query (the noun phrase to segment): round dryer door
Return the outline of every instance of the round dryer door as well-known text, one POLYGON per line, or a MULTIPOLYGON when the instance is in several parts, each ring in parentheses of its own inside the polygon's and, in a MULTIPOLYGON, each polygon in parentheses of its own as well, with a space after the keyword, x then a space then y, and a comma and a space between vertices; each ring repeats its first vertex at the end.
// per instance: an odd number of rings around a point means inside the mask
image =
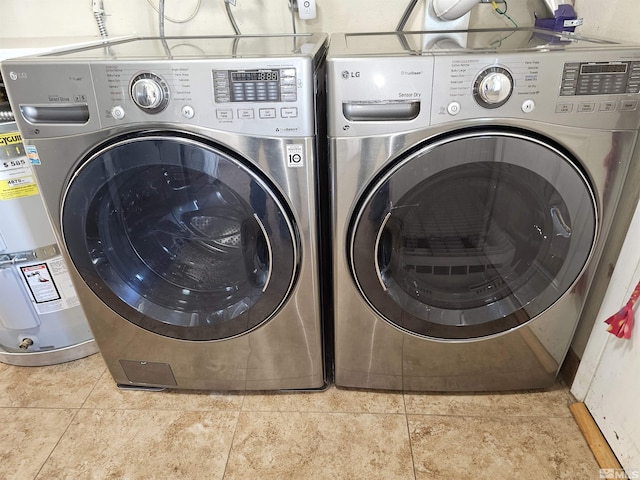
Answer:
POLYGON ((198 139, 171 133, 141 134, 115 140, 86 160, 73 177, 64 197, 62 213, 63 237, 74 265, 86 283, 102 301, 128 321, 157 334, 185 340, 215 340, 233 337, 249 331, 271 318, 287 298, 296 277, 299 250, 298 239, 291 215, 277 191, 258 170, 232 154, 198 139))
POLYGON ((369 187, 354 215, 349 235, 349 250, 352 274, 364 298, 389 323, 417 335, 444 340, 463 340, 495 335, 523 324, 544 312, 574 285, 591 255, 596 235, 597 209, 592 189, 576 163, 566 154, 549 143, 525 134, 509 131, 471 131, 452 135, 417 149, 399 159, 369 187))

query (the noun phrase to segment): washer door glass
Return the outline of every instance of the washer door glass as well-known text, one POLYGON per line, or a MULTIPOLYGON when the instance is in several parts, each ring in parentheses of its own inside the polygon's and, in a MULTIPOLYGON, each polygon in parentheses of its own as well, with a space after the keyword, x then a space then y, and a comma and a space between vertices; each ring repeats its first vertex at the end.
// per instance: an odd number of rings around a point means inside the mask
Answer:
POLYGON ((63 236, 74 265, 87 284, 104 303, 129 321, 155 333, 184 340, 213 340, 233 337, 249 331, 271 318, 287 298, 295 279, 298 263, 298 237, 290 214, 276 190, 259 172, 231 154, 197 139, 168 133, 130 137, 117 140, 88 159, 75 174, 65 195, 62 213, 63 236))
POLYGON ((404 330, 426 337, 442 339, 468 339, 494 335, 525 323, 545 311, 570 289, 584 268, 594 246, 597 209, 592 191, 585 177, 569 157, 549 144, 531 137, 513 132, 487 131, 455 135, 426 146, 400 159, 369 188, 354 215, 349 235, 349 251, 352 274, 363 296, 384 319, 404 330))

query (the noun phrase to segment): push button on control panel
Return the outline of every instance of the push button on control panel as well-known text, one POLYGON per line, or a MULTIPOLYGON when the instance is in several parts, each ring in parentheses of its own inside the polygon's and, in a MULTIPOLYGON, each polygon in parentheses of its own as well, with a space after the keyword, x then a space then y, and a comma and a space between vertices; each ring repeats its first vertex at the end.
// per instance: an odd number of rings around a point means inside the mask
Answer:
POLYGON ((525 113, 532 113, 535 108, 535 102, 532 100, 526 100, 522 103, 521 110, 525 113))
POLYGON ((244 120, 254 119, 255 117, 254 110, 252 109, 238 109, 238 118, 244 120))
POLYGON ((193 107, 186 105, 182 107, 181 112, 182 116, 186 119, 191 119, 195 116, 195 112, 193 108, 193 107))
POLYGON ((114 106, 111 110, 111 114, 114 119, 117 120, 121 120, 125 118, 126 114, 126 113, 123 107, 119 106, 114 106))
POLYGON ((219 109, 217 110, 216 111, 216 118, 220 120, 231 120, 234 118, 233 115, 233 111, 229 109, 219 109))
POLYGON ((264 119, 269 119, 276 118, 277 114, 275 108, 263 108, 259 109, 259 118, 264 119))
POLYGON ((461 107, 460 103, 455 101, 452 102, 447 105, 447 111, 450 115, 454 116, 460 113, 461 107))
POLYGON ((577 111, 581 113, 588 113, 595 112, 595 103, 593 102, 582 102, 578 104, 578 109, 577 111))
POLYGON ((557 103, 555 112, 558 113, 571 113, 573 110, 573 104, 569 103, 557 103))
POLYGON ((616 102, 612 101, 604 101, 599 103, 599 111, 602 112, 612 112, 616 110, 616 102))
POLYGON ((281 117, 284 118, 296 118, 298 115, 298 109, 295 107, 289 107, 285 108, 281 108, 281 117))

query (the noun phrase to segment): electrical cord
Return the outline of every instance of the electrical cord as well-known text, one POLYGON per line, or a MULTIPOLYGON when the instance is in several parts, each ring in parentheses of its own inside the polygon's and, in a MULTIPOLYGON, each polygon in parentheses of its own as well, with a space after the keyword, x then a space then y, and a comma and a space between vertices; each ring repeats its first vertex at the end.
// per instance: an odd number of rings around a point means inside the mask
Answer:
POLYGON ((164 10, 165 4, 165 0, 159 0, 158 10, 159 18, 159 36, 162 38, 166 37, 165 36, 165 23, 164 25, 165 17, 164 10))
POLYGON ((499 10, 498 5, 495 1, 495 0, 491 2, 491 4, 497 14, 501 15, 507 18, 516 27, 514 28, 518 28, 518 26, 516 22, 506 13, 508 8, 507 0, 503 0, 504 4, 504 10, 499 10))
POLYGON ((226 0, 224 0, 225 2, 225 7, 228 19, 231 24, 236 35, 241 35, 240 29, 239 28, 237 24, 231 9, 230 1, 226 0))
MULTIPOLYGON (((167 16, 163 16, 167 21, 178 24, 182 23, 186 23, 192 20, 198 13, 201 7, 202 0, 198 0, 192 12, 189 16, 184 19, 177 19, 167 16)), ((160 15, 160 3, 164 3, 159 1, 157 7, 151 0, 147 0, 147 3, 160 15)))
POLYGON ((165 17, 164 13, 165 9, 165 0, 159 0, 159 7, 158 11, 159 17, 159 33, 160 39, 168 59, 172 59, 171 49, 170 49, 165 36, 165 17))
POLYGON ((403 31, 406 24, 410 17, 418 2, 418 0, 410 0, 410 1, 406 8, 400 21, 397 26, 395 31, 403 31))
POLYGON ((294 34, 297 34, 297 30, 295 12, 295 7, 296 1, 294 0, 289 0, 288 4, 291 15, 292 25, 292 30, 294 34))

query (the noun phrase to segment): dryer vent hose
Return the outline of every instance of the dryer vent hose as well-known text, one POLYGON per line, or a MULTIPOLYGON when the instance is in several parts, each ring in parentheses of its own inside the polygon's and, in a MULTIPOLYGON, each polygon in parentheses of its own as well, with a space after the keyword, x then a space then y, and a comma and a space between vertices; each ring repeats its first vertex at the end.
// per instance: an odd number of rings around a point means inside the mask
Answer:
POLYGON ((101 36, 103 38, 108 38, 108 34, 104 22, 103 18, 103 14, 99 12, 94 12, 94 16, 101 36))
POLYGON ((10 108, 4 108, 4 106, 0 106, 0 123, 3 122, 11 122, 15 120, 14 114, 13 113, 10 108))

